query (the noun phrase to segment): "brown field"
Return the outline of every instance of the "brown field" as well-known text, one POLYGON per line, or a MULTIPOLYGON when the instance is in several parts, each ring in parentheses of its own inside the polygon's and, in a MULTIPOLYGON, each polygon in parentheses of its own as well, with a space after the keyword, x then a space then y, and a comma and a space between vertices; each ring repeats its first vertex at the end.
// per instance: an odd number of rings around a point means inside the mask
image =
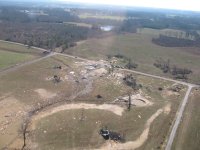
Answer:
POLYGON ((23 130, 22 125, 24 121, 32 121, 28 125, 28 134, 26 134, 26 147, 32 149, 67 149, 74 148, 78 149, 81 147, 86 149, 91 148, 101 148, 110 147, 110 141, 105 142, 98 133, 99 129, 105 126, 114 131, 124 133, 126 141, 123 145, 116 145, 127 149, 131 145, 143 149, 147 149, 162 146, 161 142, 165 141, 169 132, 170 126, 174 119, 177 108, 187 88, 183 86, 181 91, 178 93, 170 91, 170 87, 174 86, 174 83, 138 75, 133 75, 142 86, 139 91, 134 91, 129 87, 124 84, 122 79, 126 72, 115 70, 113 74, 108 74, 106 66, 107 61, 79 61, 69 58, 57 55, 43 60, 39 62, 20 68, 13 73, 9 73, 0 77, 0 86, 1 120, 0 148, 6 147, 11 148, 21 148, 23 145, 23 130), (127 104, 116 101, 117 98, 126 96, 130 92, 137 97, 133 102, 136 106, 132 106, 131 110, 127 112, 127 104), (120 116, 106 110, 99 110, 99 107, 106 109, 100 106, 104 104, 108 104, 110 110, 118 107, 124 111, 120 116), (82 103, 90 105, 98 105, 98 107, 91 107, 91 109, 86 109, 82 108, 69 110, 68 104, 78 105, 82 103), (152 104, 145 104, 141 105, 137 98, 138 96, 152 104), (53 75, 59 76, 61 80, 60 84, 53 82, 53 75), (40 110, 29 117, 28 118, 27 114, 34 110, 40 110), (79 118, 82 113, 87 119, 80 122, 79 118), (90 67, 95 64, 98 67, 91 70, 90 67), (159 86, 163 88, 163 92, 158 90, 159 86), (35 124, 35 129, 31 128, 31 124, 35 124), (139 135, 143 137, 142 140, 138 140, 139 135), (61 66, 63 69, 57 69, 56 66, 61 66), (97 98, 97 95, 101 95, 103 98, 97 98), (40 119, 34 121, 35 117, 40 119), (40 118, 44 113, 45 117, 40 118), (157 133, 158 129, 161 132, 157 133))

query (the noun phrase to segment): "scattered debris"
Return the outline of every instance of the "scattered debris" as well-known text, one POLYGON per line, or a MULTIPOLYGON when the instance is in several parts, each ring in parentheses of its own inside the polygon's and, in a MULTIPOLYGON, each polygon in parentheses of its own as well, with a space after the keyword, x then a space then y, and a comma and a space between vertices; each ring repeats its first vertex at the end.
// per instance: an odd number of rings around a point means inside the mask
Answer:
POLYGON ((123 79, 124 81, 124 82, 126 85, 131 87, 135 90, 139 90, 142 86, 141 84, 137 84, 137 82, 133 75, 131 74, 126 75, 123 79))
POLYGON ((62 69, 62 66, 58 65, 59 66, 54 66, 53 69, 62 69))
POLYGON ((173 86, 168 89, 174 92, 180 92, 184 87, 183 86, 178 84, 174 84, 173 86))
POLYGON ((61 81, 61 80, 59 76, 55 75, 53 77, 54 80, 52 80, 56 83, 62 82, 61 81))
POLYGON ((100 95, 95 96, 99 99, 103 97, 100 95))
POLYGON ((118 133, 116 132, 110 131, 107 129, 100 129, 100 130, 99 134, 106 140, 110 139, 111 140, 118 142, 124 142, 125 141, 123 137, 118 133))
POLYGON ((141 93, 139 93, 134 95, 128 96, 121 97, 123 96, 121 96, 117 98, 114 102, 115 103, 124 104, 122 105, 126 104, 125 105, 127 104, 139 107, 149 106, 153 104, 152 102, 151 102, 141 95, 141 93))

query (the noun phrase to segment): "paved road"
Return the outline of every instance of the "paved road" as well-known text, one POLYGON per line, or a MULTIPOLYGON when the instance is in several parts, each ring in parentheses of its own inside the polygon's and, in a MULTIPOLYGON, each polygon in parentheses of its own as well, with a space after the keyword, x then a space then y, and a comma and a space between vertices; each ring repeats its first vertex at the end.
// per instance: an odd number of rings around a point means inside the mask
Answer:
POLYGON ((131 72, 142 75, 154 78, 161 79, 163 80, 170 81, 184 85, 188 86, 192 86, 197 87, 198 85, 193 84, 181 81, 175 80, 168 78, 155 75, 153 75, 141 72, 132 70, 124 69, 120 69, 122 70, 131 72))
POLYGON ((190 93, 192 89, 194 86, 189 85, 188 89, 182 103, 180 108, 178 112, 177 113, 176 119, 171 132, 166 146, 165 150, 171 150, 172 145, 176 134, 176 132, 181 121, 181 119, 183 115, 184 110, 189 98, 190 93))

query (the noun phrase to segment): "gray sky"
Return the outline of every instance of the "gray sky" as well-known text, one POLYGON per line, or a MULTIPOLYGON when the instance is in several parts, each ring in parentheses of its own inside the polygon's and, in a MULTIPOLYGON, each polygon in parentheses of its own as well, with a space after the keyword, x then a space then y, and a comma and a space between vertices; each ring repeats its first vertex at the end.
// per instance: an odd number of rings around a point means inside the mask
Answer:
POLYGON ((97 4, 110 4, 114 5, 129 6, 149 7, 160 8, 181 9, 179 10, 189 10, 200 11, 200 0, 56 0, 58 1, 62 1, 81 2, 97 4))

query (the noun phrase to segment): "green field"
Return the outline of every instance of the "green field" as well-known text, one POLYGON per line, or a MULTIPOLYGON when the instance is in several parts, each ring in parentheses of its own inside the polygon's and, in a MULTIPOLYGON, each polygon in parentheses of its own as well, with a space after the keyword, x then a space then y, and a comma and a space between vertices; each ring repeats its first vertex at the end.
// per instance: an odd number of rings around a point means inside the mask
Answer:
POLYGON ((158 29, 142 28, 138 28, 137 31, 137 33, 141 34, 145 34, 150 35, 159 36, 160 34, 163 35, 171 37, 177 37, 185 39, 189 39, 193 40, 194 38, 193 36, 189 36, 189 37, 186 36, 186 32, 184 31, 172 29, 158 29))
POLYGON ((198 52, 199 50, 195 48, 169 48, 156 45, 152 43, 152 37, 154 37, 157 35, 142 33, 136 34, 129 34, 117 35, 108 37, 101 39, 90 39, 75 47, 67 50, 65 52, 74 55, 84 57, 92 59, 99 59, 103 58, 106 59, 106 55, 122 54, 133 60, 140 65, 137 70, 144 72, 164 76, 168 76, 170 75, 163 74, 162 71, 154 67, 153 64, 155 60, 161 57, 166 60, 169 59, 171 64, 176 65, 180 67, 185 67, 193 70, 193 74, 189 78, 189 82, 193 82, 198 83, 200 82, 200 70, 199 66, 200 62, 200 55, 198 52))
POLYGON ((90 24, 83 23, 71 22, 63 22, 66 24, 74 25, 78 26, 91 28, 93 26, 90 24))
POLYGON ((41 51, 39 51, 35 48, 29 48, 25 45, 22 44, 12 43, 4 41, 0 41, 0 49, 2 50, 21 53, 26 53, 30 54, 37 55, 41 53, 41 51))
POLYGON ((195 150, 199 149, 200 140, 200 111, 199 107, 200 103, 199 98, 200 100, 200 89, 195 90, 195 88, 192 92, 192 95, 190 95, 190 98, 185 110, 183 120, 181 123, 174 141, 173 145, 172 150, 187 150, 192 149, 190 150, 195 150))
POLYGON ((25 62, 25 61, 33 59, 34 57, 31 55, 24 54, 11 52, 3 51, 0 50, 0 69, 1 69, 11 66, 15 65, 19 63, 25 62))
POLYGON ((104 19, 108 19, 122 21, 127 17, 122 16, 118 16, 106 15, 98 15, 87 13, 83 13, 78 15, 79 17, 84 19, 87 18, 91 18, 104 19))
POLYGON ((3 69, 12 66, 28 61, 32 60, 41 56, 41 52, 35 49, 30 48, 29 50, 26 46, 14 44, 13 43, 9 43, 0 41, 0 69, 3 69))

